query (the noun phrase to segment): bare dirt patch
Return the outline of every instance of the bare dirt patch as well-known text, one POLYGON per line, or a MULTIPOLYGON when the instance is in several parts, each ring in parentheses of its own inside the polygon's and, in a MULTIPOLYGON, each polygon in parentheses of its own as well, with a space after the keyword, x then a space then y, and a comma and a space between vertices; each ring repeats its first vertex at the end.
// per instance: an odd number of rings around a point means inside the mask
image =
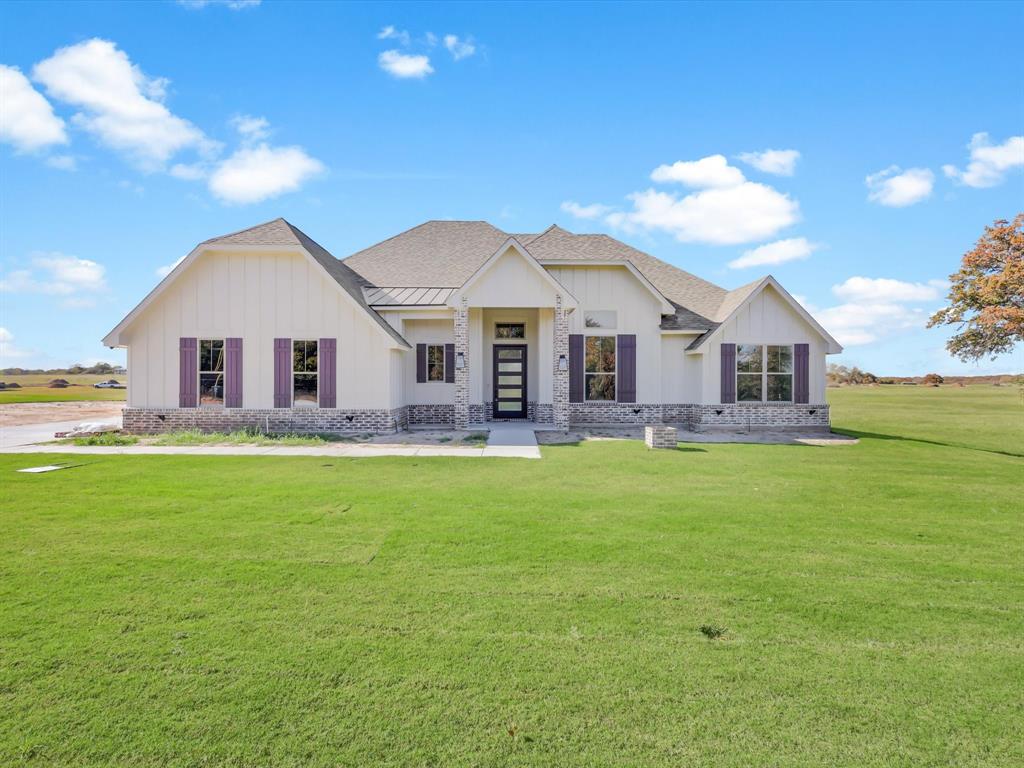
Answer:
POLYGON ((0 404, 0 426, 17 426, 53 422, 115 419, 119 417, 124 406, 124 402, 84 401, 75 401, 71 402, 33 403, 16 403, 0 404))

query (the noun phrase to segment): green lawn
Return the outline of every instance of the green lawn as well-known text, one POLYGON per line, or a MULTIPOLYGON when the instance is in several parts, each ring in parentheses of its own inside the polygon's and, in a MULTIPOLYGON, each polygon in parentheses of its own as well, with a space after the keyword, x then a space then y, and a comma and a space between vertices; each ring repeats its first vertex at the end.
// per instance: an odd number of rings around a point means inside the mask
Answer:
POLYGON ((835 391, 837 425, 871 435, 848 447, 694 444, 673 452, 649 452, 637 441, 545 447, 543 461, 431 458, 373 459, 79 456, 71 469, 38 476, 12 473, 44 457, 0 456, 0 766, 1020 766, 1024 761, 1024 464, 1019 436, 1024 413, 1015 390, 914 390, 835 391), (706 639, 702 624, 727 628, 719 640, 706 639))
POLYGON ((113 374, 40 374, 6 375, 0 374, 0 380, 8 384, 12 382, 19 384, 20 389, 0 389, 0 404, 16 403, 83 401, 124 401, 126 397, 126 389, 96 389, 92 384, 113 379, 126 383, 126 376, 113 374), (64 379, 73 385, 66 388, 51 388, 46 385, 54 379, 64 379))

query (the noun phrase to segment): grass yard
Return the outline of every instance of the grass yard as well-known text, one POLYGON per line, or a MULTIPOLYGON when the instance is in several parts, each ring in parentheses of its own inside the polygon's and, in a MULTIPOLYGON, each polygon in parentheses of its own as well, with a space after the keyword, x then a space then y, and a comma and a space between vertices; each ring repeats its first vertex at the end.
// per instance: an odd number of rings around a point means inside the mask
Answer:
POLYGON ((24 375, 0 375, 0 380, 8 384, 12 382, 19 384, 21 388, 0 390, 0 404, 19 403, 86 401, 124 401, 126 397, 126 389, 96 389, 93 384, 113 378, 125 384, 127 380, 126 375, 108 374, 26 374, 24 375), (63 379, 74 385, 64 388, 51 388, 46 385, 54 379, 63 379))
POLYGON ((828 447, 705 444, 649 453, 638 441, 545 447, 543 461, 434 458, 369 459, 79 456, 71 469, 32 476, 11 471, 60 457, 0 456, 0 765, 93 766, 1020 766, 1024 760, 1024 462, 1021 440, 1024 410, 1014 389, 833 390, 835 423, 863 435, 858 446, 828 447))

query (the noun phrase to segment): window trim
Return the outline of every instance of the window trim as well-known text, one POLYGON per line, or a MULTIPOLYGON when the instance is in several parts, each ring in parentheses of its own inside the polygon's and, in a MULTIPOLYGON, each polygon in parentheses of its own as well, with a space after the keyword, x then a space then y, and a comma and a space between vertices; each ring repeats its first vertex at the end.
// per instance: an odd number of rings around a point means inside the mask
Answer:
POLYGON ((196 338, 196 407, 209 409, 226 408, 227 376, 227 352, 226 337, 221 338, 209 337, 207 338, 196 338), (220 373, 222 377, 222 394, 219 403, 203 403, 201 382, 204 371, 202 367, 202 347, 204 342, 218 342, 222 343, 223 371, 205 371, 205 373, 220 373))
POLYGON ((320 403, 319 380, 319 339, 314 339, 292 338, 290 382, 291 382, 291 406, 293 409, 297 407, 302 409, 313 408, 318 408, 320 403), (296 371, 294 367, 295 363, 295 344, 298 342, 307 343, 312 342, 316 344, 317 364, 317 371, 311 374, 307 371, 296 371), (295 378, 296 374, 315 376, 316 386, 316 394, 315 403, 311 405, 297 405, 297 401, 295 395, 295 378))
POLYGON ((737 404, 775 404, 794 404, 795 350, 795 343, 741 342, 736 342, 736 354, 733 368, 734 384, 734 390, 737 404), (743 346, 757 346, 761 348, 761 398, 757 400, 739 400, 739 375, 754 375, 759 372, 739 372, 739 348, 743 346), (794 369, 787 373, 769 373, 768 368, 768 347, 784 347, 790 349, 790 360, 794 369), (786 400, 768 400, 768 376, 789 376, 791 381, 790 390, 790 398, 786 400))
MULTIPOLYGON (((584 338, 583 382, 584 396, 583 402, 602 403, 618 403, 618 339, 617 334, 591 332, 583 334, 584 338), (588 338, 612 338, 614 348, 615 370, 611 372, 588 372, 586 364, 586 346, 588 338), (599 400, 589 398, 590 389, 587 385, 587 377, 596 375, 612 375, 613 381, 614 397, 610 400, 603 399, 599 400)), ((587 329, 594 331, 600 331, 608 329, 587 329)))
POLYGON ((425 343, 426 351, 426 375, 425 384, 446 384, 446 359, 445 350, 446 342, 435 343, 431 342, 425 343), (441 379, 431 379, 430 374, 431 363, 430 356, 430 352, 432 347, 436 347, 440 349, 440 355, 441 379))

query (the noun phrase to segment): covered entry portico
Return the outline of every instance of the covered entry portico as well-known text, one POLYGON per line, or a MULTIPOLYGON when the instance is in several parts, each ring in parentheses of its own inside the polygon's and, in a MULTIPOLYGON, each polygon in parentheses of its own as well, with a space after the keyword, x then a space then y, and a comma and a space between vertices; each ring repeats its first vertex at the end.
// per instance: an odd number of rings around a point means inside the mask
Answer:
POLYGON ((464 285, 449 297, 448 304, 454 310, 455 364, 455 395, 454 426, 465 429, 470 423, 509 419, 525 419, 567 430, 569 421, 568 313, 577 308, 577 300, 525 251, 514 238, 510 238, 464 285))

